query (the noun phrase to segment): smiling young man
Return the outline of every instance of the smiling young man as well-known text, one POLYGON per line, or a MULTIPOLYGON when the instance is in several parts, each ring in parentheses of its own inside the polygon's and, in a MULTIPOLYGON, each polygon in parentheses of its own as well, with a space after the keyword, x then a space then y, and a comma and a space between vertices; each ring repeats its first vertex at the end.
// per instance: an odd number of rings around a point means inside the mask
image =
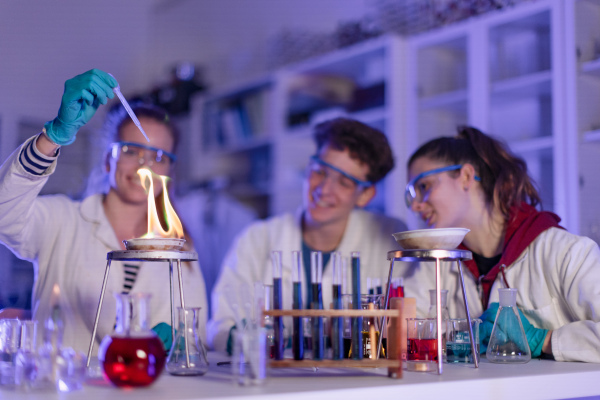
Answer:
POLYGON ((379 131, 355 120, 339 118, 315 126, 314 135, 317 151, 309 160, 303 184, 303 205, 296 214, 285 214, 252 224, 236 238, 223 263, 220 276, 212 294, 213 317, 208 326, 208 342, 215 350, 225 350, 231 328, 235 326, 236 312, 243 318, 250 318, 244 312, 255 282, 272 284, 271 252, 275 250, 283 251, 283 308, 292 309, 292 261, 291 254, 293 250, 301 251, 305 273, 303 277, 303 299, 306 306, 311 251, 323 251, 323 303, 327 308, 331 301, 332 273, 328 265, 331 252, 340 251, 343 257, 349 257, 351 251, 359 251, 361 258, 361 284, 365 289, 367 277, 387 279, 388 267, 387 252, 396 247, 391 233, 406 230, 406 225, 399 220, 362 210, 376 195, 375 184, 384 178, 394 166, 393 155, 385 135, 379 131))

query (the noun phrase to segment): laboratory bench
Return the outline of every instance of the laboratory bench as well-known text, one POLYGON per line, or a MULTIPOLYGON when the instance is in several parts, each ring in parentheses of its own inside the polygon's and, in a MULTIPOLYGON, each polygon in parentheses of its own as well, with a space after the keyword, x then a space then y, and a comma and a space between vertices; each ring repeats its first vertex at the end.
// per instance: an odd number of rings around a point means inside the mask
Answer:
POLYGON ((94 400, 137 399, 149 400, 158 399, 242 399, 275 398, 320 400, 345 399, 401 399, 416 398, 420 399, 441 398, 480 399, 528 399, 600 398, 600 364, 533 360, 526 364, 507 365, 493 364, 482 358, 479 369, 475 369, 473 364, 444 364, 443 374, 404 371, 401 379, 387 378, 387 368, 369 369, 343 369, 321 368, 317 370, 280 368, 269 370, 269 376, 262 386, 238 386, 232 382, 230 365, 217 365, 217 362, 228 361, 227 356, 219 353, 209 353, 210 370, 206 375, 197 377, 183 377, 171 376, 165 371, 154 384, 146 388, 120 389, 100 379, 86 382, 82 390, 67 393, 43 392, 27 392, 0 390, 0 399, 74 399, 94 400))

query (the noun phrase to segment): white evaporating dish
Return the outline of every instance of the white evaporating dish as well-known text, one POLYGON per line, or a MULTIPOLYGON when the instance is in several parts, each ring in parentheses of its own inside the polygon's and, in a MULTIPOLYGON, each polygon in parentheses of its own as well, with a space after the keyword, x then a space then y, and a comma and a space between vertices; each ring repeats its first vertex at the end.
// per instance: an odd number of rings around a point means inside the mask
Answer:
POLYGON ((127 250, 140 250, 149 251, 153 250, 160 251, 179 251, 183 246, 185 242, 185 239, 169 238, 135 238, 122 241, 125 245, 127 250))
POLYGON ((433 228, 431 229, 424 229, 400 232, 392 234, 399 245, 405 250, 414 250, 418 249, 423 250, 442 249, 449 250, 456 249, 458 245, 462 242, 465 236, 470 230, 465 228, 433 228))

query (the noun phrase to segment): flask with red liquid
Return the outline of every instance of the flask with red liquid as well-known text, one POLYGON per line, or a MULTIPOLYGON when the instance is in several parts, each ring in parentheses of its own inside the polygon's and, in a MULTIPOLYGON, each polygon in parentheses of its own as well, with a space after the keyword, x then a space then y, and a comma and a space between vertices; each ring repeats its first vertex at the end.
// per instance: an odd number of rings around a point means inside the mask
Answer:
POLYGON ((151 295, 144 293, 137 293, 133 294, 115 294, 117 301, 117 322, 114 333, 104 338, 99 349, 99 358, 105 377, 117 387, 136 387, 147 386, 153 383, 161 373, 165 365, 166 353, 161 341, 149 327, 149 302, 151 295))

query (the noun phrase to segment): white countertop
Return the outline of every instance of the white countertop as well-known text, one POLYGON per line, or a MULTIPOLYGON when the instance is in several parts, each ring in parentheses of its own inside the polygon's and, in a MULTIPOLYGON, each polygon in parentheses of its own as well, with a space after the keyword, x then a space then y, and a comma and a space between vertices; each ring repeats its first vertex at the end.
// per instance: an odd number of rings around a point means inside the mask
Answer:
POLYGON ((404 371, 403 379, 387 378, 387 369, 338 369, 322 368, 315 372, 308 369, 272 369, 264 385, 257 387, 239 387, 232 382, 229 366, 216 366, 217 361, 227 360, 226 356, 214 353, 209 353, 210 369, 206 375, 199 377, 174 377, 165 372, 151 387, 131 389, 119 389, 102 381, 85 383, 83 390, 68 393, 38 392, 25 393, 16 391, 0 390, 0 399, 77 399, 88 400, 99 399, 114 400, 118 398, 151 400, 156 399, 250 399, 265 398, 306 399, 314 400, 353 399, 407 399, 414 398, 419 400, 432 398, 489 399, 556 399, 595 396, 600 397, 600 364, 568 363, 543 360, 533 360, 526 364, 512 365, 492 364, 483 359, 478 370, 471 364, 444 364, 444 371, 442 376, 433 373, 404 371))

